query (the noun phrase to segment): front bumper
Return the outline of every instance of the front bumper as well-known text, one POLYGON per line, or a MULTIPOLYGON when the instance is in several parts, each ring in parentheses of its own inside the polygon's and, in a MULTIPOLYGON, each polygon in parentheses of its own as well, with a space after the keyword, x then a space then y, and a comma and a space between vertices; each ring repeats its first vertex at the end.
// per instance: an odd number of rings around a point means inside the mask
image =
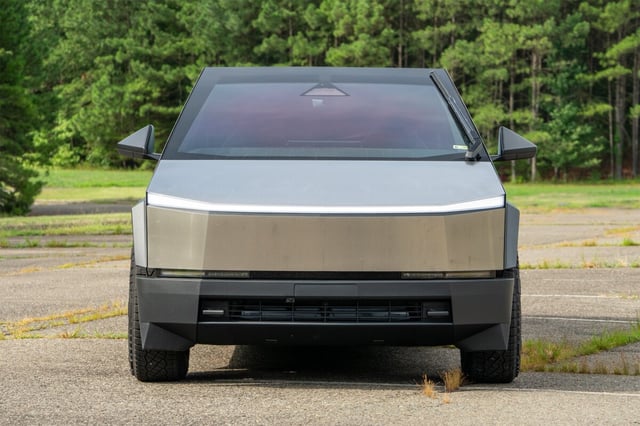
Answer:
POLYGON ((508 343, 514 282, 513 278, 450 280, 345 281, 231 280, 175 278, 160 278, 137 275, 139 311, 143 349, 183 351, 197 343, 214 344, 357 345, 371 344, 426 346, 453 344, 466 351, 505 350, 508 343), (241 306, 237 315, 225 313, 231 306, 241 306), (246 306, 264 306, 262 314, 246 306), (406 314, 416 306, 417 314, 406 314))

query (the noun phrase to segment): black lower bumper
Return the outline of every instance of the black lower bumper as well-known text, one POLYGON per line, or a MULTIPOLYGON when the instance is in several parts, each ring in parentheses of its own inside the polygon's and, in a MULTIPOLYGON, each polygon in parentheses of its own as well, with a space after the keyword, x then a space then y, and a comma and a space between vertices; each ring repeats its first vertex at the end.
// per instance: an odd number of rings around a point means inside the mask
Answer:
POLYGON ((180 279, 137 276, 138 297, 143 349, 184 350, 197 343, 217 344, 351 345, 358 344, 410 345, 415 346, 453 344, 466 351, 503 350, 507 346, 514 284, 513 278, 503 278, 468 280, 382 281, 303 281, 180 279))

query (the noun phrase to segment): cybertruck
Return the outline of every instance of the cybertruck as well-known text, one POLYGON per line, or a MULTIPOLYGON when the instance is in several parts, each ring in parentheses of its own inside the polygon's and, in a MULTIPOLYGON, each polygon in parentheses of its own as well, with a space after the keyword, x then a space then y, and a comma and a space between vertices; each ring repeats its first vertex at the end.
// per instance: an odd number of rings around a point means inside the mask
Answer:
POLYGON ((520 355, 520 286, 517 251, 519 211, 507 201, 493 162, 534 157, 537 147, 507 128, 500 128, 497 155, 490 155, 448 73, 441 69, 285 68, 204 68, 161 153, 155 153, 153 126, 146 126, 117 144, 121 155, 158 161, 145 198, 132 208, 133 235, 129 303, 129 357, 132 374, 141 381, 181 380, 187 374, 190 348, 196 344, 304 345, 454 345, 460 349, 463 374, 476 382, 510 382, 518 375, 520 355))

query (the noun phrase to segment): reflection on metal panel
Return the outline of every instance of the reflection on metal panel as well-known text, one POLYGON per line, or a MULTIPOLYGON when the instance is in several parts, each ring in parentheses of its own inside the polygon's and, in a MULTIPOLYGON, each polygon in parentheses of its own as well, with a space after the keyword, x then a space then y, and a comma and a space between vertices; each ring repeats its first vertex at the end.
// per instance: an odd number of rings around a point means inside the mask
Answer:
POLYGON ((269 213, 372 214, 439 213, 479 210, 504 207, 504 190, 492 164, 488 162, 441 161, 361 161, 223 160, 163 160, 158 165, 148 189, 148 203, 159 207, 224 212, 225 207, 239 213, 269 213))
POLYGON ((278 271, 446 271, 499 270, 503 268, 504 230, 504 209, 498 209, 438 216, 396 215, 380 216, 220 214, 148 206, 147 210, 148 228, 148 256, 150 268, 205 270, 278 271))
POLYGON ((146 247, 147 249, 146 240, 145 203, 141 201, 132 208, 132 217, 133 237, 135 261, 137 266, 143 267, 147 267, 147 254, 146 247))

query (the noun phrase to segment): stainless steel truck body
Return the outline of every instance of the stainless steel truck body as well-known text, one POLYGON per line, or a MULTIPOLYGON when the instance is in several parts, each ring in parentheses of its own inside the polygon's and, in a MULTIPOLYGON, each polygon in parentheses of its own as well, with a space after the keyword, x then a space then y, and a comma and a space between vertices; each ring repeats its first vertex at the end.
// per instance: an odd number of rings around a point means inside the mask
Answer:
POLYGON ((520 301, 517 248, 519 213, 507 200, 493 161, 533 157, 536 147, 508 129, 500 128, 498 155, 490 156, 447 71, 434 69, 282 68, 207 68, 202 72, 161 154, 153 153, 153 126, 147 126, 118 144, 122 155, 159 161, 144 199, 133 208, 133 245, 129 313, 129 351, 132 374, 144 381, 181 379, 187 374, 189 350, 194 344, 365 345, 455 345, 461 349, 463 371, 471 380, 509 382, 518 375, 520 350, 520 301))

